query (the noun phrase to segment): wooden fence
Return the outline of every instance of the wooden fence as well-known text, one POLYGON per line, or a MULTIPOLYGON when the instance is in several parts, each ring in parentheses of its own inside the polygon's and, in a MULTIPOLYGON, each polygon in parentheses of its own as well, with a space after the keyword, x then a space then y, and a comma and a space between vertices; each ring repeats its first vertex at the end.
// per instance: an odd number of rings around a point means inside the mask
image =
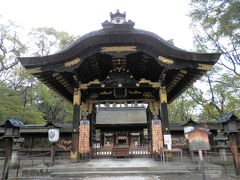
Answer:
MULTIPOLYGON (((129 147, 129 153, 128 157, 150 157, 151 155, 151 151, 150 151, 148 146, 143 146, 141 147, 129 147)), ((94 158, 113 157, 112 148, 113 147, 100 147, 98 148, 92 148, 92 155, 94 158)))

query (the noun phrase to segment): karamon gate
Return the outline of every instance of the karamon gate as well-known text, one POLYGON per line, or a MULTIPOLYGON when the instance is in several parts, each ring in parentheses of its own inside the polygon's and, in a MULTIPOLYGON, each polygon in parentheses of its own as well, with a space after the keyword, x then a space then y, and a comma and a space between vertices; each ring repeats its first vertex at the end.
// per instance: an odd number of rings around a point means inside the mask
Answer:
POLYGON ((89 157, 95 146, 100 147, 110 147, 116 151, 112 152, 116 155, 124 155, 124 152, 127 148, 135 146, 148 146, 149 153, 159 153, 164 144, 163 141, 164 134, 169 134, 168 105, 195 81, 212 68, 219 58, 220 54, 214 53, 195 53, 185 51, 174 46, 172 42, 166 41, 161 38, 157 35, 148 31, 133 28, 135 23, 130 20, 126 21, 126 14, 118 11, 114 14, 110 13, 111 20, 102 23, 102 29, 87 34, 81 37, 71 45, 65 49, 52 55, 40 57, 23 57, 19 58, 21 63, 29 73, 33 75, 51 89, 73 103, 72 142, 71 159, 77 159, 80 157, 89 157), (118 154, 117 148, 123 150, 118 154))

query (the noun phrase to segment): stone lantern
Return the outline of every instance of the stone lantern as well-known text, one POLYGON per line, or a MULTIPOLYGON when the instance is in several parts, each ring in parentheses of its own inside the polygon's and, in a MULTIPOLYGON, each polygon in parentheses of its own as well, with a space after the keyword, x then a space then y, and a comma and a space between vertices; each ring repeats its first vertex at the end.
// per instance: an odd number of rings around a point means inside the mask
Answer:
POLYGON ((225 161, 227 160, 226 152, 227 144, 228 137, 220 130, 217 130, 217 134, 214 138, 213 136, 214 145, 215 143, 215 148, 217 148, 218 149, 222 160, 225 161))
POLYGON ((4 127, 4 134, 1 138, 5 140, 5 158, 3 170, 2 177, 3 180, 8 179, 9 166, 9 162, 11 158, 12 154, 12 151, 14 139, 19 138, 20 136, 20 128, 25 125, 19 120, 15 119, 9 119, 5 121, 3 125, 0 126, 0 127, 4 127))
POLYGON ((16 138, 20 137, 20 127, 24 126, 24 124, 19 120, 13 119, 10 119, 6 120, 4 124, 0 126, 3 127, 4 127, 4 134, 2 138, 8 138, 8 137, 12 138, 16 138))

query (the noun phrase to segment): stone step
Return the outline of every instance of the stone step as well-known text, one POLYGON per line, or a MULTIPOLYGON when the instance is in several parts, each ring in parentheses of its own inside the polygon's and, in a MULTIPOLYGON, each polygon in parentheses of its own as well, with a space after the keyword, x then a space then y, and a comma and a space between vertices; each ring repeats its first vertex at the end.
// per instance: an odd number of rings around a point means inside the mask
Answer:
MULTIPOLYGON (((195 163, 183 162, 184 163, 178 162, 163 162, 153 161, 152 159, 144 158, 138 159, 96 159, 87 162, 75 163, 67 161, 63 162, 59 162, 52 166, 48 166, 43 164, 32 167, 24 168, 26 169, 21 169, 21 175, 24 176, 39 176, 37 177, 44 176, 59 175, 59 178, 61 175, 65 176, 65 174, 76 174, 77 176, 80 174, 93 174, 97 175, 101 173, 110 174, 127 173, 131 174, 148 173, 171 173, 169 174, 176 173, 199 173, 199 164, 195 163)), ((208 163, 204 163, 205 169, 206 174, 222 174, 222 167, 218 165, 208 163)))
MULTIPOLYGON (((123 171, 154 171, 165 170, 163 171, 169 170, 169 167, 107 167, 89 168, 77 167, 73 167, 71 168, 64 168, 65 173, 66 172, 76 172, 81 171, 79 172, 90 171, 123 171)), ((190 167, 181 166, 177 167, 172 167, 170 168, 177 171, 180 170, 194 170, 198 167, 190 167)), ((63 169, 53 168, 52 169, 48 169, 52 172, 61 172, 63 169)))
MULTIPOLYGON (((43 169, 41 170, 48 169, 48 171, 63 171, 61 170, 70 171, 120 171, 133 171, 137 170, 141 171, 156 170, 166 169, 167 171, 169 168, 169 166, 162 166, 146 167, 142 166, 134 167, 108 167, 91 167, 73 166, 63 166, 59 168, 58 166, 46 167, 48 166, 41 166, 43 167, 39 167, 27 168, 23 170, 36 170, 43 169)), ((173 169, 180 170, 191 169, 195 169, 198 167, 196 166, 187 166, 181 165, 183 166, 170 166, 172 170, 173 169)))
POLYGON ((98 176, 131 176, 136 175, 140 176, 147 175, 174 175, 187 174, 191 174, 194 172, 186 171, 174 171, 170 170, 172 171, 126 171, 111 171, 93 172, 57 172, 51 173, 51 177, 54 178, 67 177, 65 178, 74 177, 81 177, 98 176))
POLYGON ((98 174, 103 172, 107 174, 122 172, 129 173, 142 172, 150 172, 148 173, 155 172, 195 172, 196 170, 196 168, 185 168, 187 167, 181 168, 172 168, 166 167, 162 168, 150 167, 120 167, 108 168, 110 167, 104 168, 78 168, 74 167, 72 168, 59 168, 54 169, 48 168, 44 168, 26 169, 22 170, 22 175, 25 176, 44 176, 54 174, 68 174, 83 173, 98 174))
MULTIPOLYGON (((25 176, 43 176, 54 175, 52 176, 58 175, 62 175, 69 174, 73 174, 73 176, 81 174, 86 174, 97 175, 102 173, 107 175, 112 174, 119 174, 119 172, 124 173, 134 174, 141 173, 156 174, 167 173, 171 174, 171 173, 175 174, 180 173, 198 173, 199 171, 199 167, 197 166, 188 167, 190 166, 169 167, 164 167, 166 166, 162 167, 116 167, 110 168, 112 167, 100 168, 83 168, 78 167, 60 168, 42 168, 28 169, 22 170, 22 175, 25 176)), ((208 174, 222 174, 222 168, 219 166, 214 166, 212 167, 205 167, 205 173, 208 174)))

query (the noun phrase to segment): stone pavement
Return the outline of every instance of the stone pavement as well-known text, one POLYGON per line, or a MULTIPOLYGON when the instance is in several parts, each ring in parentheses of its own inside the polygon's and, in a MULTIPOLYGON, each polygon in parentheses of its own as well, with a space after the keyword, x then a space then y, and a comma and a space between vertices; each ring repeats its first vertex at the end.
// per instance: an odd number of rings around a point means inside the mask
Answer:
MULTIPOLYGON (((64 177, 60 178, 46 177, 22 177, 18 178, 18 180, 202 180, 202 176, 198 174, 196 175, 168 175, 162 176, 152 175, 136 176, 138 175, 132 176, 127 176, 123 175, 119 176, 100 176, 82 177, 68 178, 64 177)), ((236 180, 240 178, 238 177, 225 176, 215 175, 207 175, 206 178, 206 180, 236 180)), ((16 180, 15 178, 11 178, 9 179, 16 180)))
MULTIPOLYGON (((98 177, 100 176, 92 177, 86 177, 82 179, 85 180, 202 180, 202 176, 200 175, 170 175, 162 176, 150 175, 148 176, 121 176, 117 177, 111 176, 113 177, 106 176, 98 177)), ((207 175, 206 178, 208 180, 235 180, 237 179, 232 177, 226 176, 222 177, 218 175, 214 175, 214 176, 207 175)))

